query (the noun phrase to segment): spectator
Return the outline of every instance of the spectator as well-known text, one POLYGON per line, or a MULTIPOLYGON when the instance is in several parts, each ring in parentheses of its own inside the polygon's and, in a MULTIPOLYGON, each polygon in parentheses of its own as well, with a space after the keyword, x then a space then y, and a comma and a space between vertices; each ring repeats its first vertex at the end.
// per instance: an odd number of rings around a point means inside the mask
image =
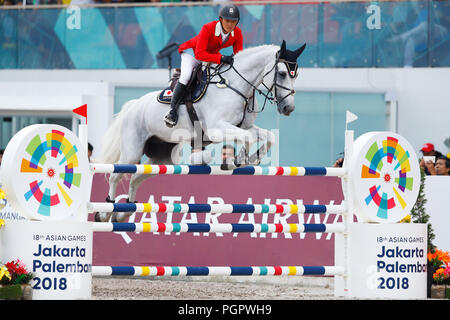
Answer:
POLYGON ((222 161, 221 168, 222 170, 226 170, 231 169, 229 165, 233 165, 234 167, 235 157, 236 151, 234 146, 228 144, 224 144, 221 150, 221 157, 222 161))
POLYGON ((91 143, 88 142, 88 161, 91 162, 91 158, 93 151, 94 148, 93 147, 91 144, 91 143))
POLYGON ((434 166, 430 167, 427 166, 430 172, 430 175, 450 175, 450 159, 445 156, 442 156, 438 157, 434 166))
POLYGON ((231 145, 227 144, 222 147, 222 154, 221 152, 222 158, 222 163, 233 162, 235 158, 235 148, 231 145))
POLYGON ((442 153, 436 150, 435 149, 433 144, 431 143, 426 143, 422 146, 421 151, 423 154, 423 156, 433 156, 435 157, 435 161, 428 160, 426 163, 423 157, 420 162, 420 167, 424 169, 426 174, 429 175, 431 174, 429 170, 429 168, 434 168, 434 164, 437 158, 441 157, 442 153))
POLYGON ((338 168, 343 166, 344 157, 344 153, 343 152, 339 154, 341 156, 337 158, 332 166, 333 167, 338 168))

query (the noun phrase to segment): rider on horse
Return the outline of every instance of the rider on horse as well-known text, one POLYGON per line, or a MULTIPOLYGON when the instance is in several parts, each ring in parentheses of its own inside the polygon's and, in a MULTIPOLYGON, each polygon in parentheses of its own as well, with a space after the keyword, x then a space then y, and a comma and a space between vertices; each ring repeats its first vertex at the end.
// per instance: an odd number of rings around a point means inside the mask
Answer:
POLYGON ((220 55, 219 51, 223 48, 233 46, 234 55, 243 49, 243 39, 241 29, 237 27, 240 17, 239 9, 234 5, 226 5, 219 11, 219 21, 213 21, 204 25, 199 34, 181 45, 178 50, 181 55, 181 74, 173 94, 169 112, 165 115, 164 119, 168 127, 172 127, 176 125, 178 120, 178 107, 185 94, 185 92, 193 70, 200 62, 210 62, 218 64, 233 64, 233 56, 220 55))

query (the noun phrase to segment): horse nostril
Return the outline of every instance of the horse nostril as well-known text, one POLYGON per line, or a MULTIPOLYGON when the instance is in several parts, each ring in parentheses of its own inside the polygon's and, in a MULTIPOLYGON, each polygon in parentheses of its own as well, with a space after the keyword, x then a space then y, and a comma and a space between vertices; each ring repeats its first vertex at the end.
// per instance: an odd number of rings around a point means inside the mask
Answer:
POLYGON ((288 115, 293 111, 295 107, 292 107, 288 105, 287 105, 283 107, 283 113, 287 115, 288 115))

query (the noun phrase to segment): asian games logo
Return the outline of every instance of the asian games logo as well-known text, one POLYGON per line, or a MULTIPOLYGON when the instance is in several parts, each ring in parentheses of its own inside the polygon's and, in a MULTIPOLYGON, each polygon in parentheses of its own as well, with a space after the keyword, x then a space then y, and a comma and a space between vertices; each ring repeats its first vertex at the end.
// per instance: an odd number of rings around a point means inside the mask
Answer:
POLYGON ((30 205, 35 206, 37 213, 43 216, 50 216, 53 208, 57 206, 64 206, 68 208, 72 205, 73 200, 70 194, 74 187, 80 189, 81 179, 81 173, 76 172, 79 167, 77 154, 78 150, 65 136, 64 132, 57 130, 52 130, 44 135, 44 140, 38 133, 30 140, 25 149, 26 156, 22 158, 21 163, 20 171, 27 179, 29 186, 23 196, 30 205))
POLYGON ((374 183, 369 183, 369 187, 365 200, 366 206, 378 206, 377 217, 381 219, 388 219, 389 215, 389 211, 399 207, 403 209, 408 205, 406 199, 413 189, 413 184, 414 180, 411 176, 410 155, 399 143, 398 139, 388 136, 385 140, 381 140, 381 147, 377 141, 372 144, 365 155, 366 164, 362 164, 361 173, 361 179, 372 179, 374 183))

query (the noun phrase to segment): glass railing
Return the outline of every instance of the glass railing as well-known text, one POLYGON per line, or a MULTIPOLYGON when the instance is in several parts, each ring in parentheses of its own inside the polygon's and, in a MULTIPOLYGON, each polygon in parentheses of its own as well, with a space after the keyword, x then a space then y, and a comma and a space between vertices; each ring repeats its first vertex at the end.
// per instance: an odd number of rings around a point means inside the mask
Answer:
MULTIPOLYGON (((244 36, 244 47, 255 46, 269 43, 280 44, 284 38, 289 46, 296 47, 306 42, 308 46, 299 64, 304 67, 450 67, 450 0, 413 1, 285 3, 240 5, 241 19, 239 24, 244 36)), ((167 59, 157 59, 157 53, 170 42, 181 43, 196 35, 204 24, 217 18, 219 5, 214 3, 202 5, 185 3, 174 5, 157 5, 136 6, 132 4, 95 7, 53 7, 49 6, 17 7, 0 7, 0 69, 114 69, 137 68, 167 68, 167 59)), ((179 65, 179 54, 173 54, 173 66, 179 65)))

